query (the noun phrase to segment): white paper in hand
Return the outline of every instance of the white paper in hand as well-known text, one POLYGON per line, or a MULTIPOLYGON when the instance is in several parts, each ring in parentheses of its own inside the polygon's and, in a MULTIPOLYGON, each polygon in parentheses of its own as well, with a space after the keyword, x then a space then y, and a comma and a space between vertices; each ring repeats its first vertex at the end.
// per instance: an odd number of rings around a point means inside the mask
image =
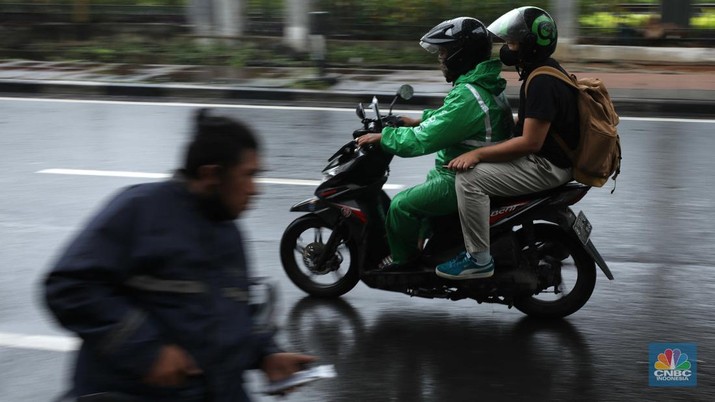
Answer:
POLYGON ((313 368, 297 372, 291 376, 283 380, 269 383, 264 390, 264 393, 269 394, 278 394, 288 389, 302 385, 314 381, 325 378, 333 378, 337 376, 336 372, 333 365, 322 365, 313 368))

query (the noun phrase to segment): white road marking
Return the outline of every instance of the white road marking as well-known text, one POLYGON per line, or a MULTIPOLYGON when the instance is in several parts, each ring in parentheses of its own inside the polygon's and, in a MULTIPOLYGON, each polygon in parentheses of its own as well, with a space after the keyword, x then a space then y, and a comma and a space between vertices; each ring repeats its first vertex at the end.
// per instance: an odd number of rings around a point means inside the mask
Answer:
POLYGON ((79 338, 67 336, 58 336, 36 335, 21 334, 0 332, 0 347, 49 351, 60 352, 70 352, 78 349, 80 342, 79 338))
MULTIPOLYGON (((0 97, 0 101, 48 102, 65 103, 94 104, 129 105, 146 106, 185 107, 203 107, 220 108, 243 109, 282 110, 307 111, 323 111, 346 112, 355 113, 355 108, 342 108, 320 107, 271 105, 224 104, 218 103, 167 102, 127 101, 103 100, 67 99, 35 98, 24 98, 0 97)), ((392 110, 396 114, 422 114, 422 110, 392 110)))
MULTIPOLYGON (((151 173, 143 172, 121 171, 88 170, 76 169, 62 169, 57 168, 53 169, 46 169, 38 171, 35 173, 45 174, 70 175, 108 177, 134 178, 151 179, 164 179, 171 176, 167 173, 151 173)), ((297 186, 318 186, 321 182, 317 180, 289 179, 277 178, 257 178, 256 182, 262 184, 292 185, 297 186)), ((385 184, 382 188, 390 190, 399 190, 406 186, 399 184, 385 184)))
POLYGON ((72 175, 89 176, 112 177, 133 178, 156 179, 164 179, 170 177, 170 174, 162 173, 131 172, 129 171, 109 171, 93 170, 71 169, 46 169, 35 172, 42 174, 72 175))
MULTIPOLYGON (((58 99, 44 98, 30 98, 0 97, 0 101, 48 102, 63 103, 100 104, 151 106, 182 107, 207 107, 220 108, 243 109, 282 110, 307 111, 316 111, 355 112, 354 108, 309 107, 303 106, 254 105, 238 104, 174 102, 121 101, 113 100, 58 99)), ((711 124, 715 123, 715 119, 677 118, 643 117, 629 117, 621 116, 619 120, 626 121, 674 122, 679 123, 702 123, 711 124)), ((396 114, 416 114, 421 115, 422 110, 392 110, 396 114)), ((366 99, 370 97, 366 93, 366 99)))

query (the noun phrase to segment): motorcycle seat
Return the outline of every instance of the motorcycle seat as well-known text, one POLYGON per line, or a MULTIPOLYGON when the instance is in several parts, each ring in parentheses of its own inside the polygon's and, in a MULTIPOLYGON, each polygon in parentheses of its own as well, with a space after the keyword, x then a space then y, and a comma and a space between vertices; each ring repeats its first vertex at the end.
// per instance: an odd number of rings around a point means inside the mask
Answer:
POLYGON ((579 189, 589 188, 589 186, 574 181, 570 181, 562 185, 548 190, 511 197, 490 197, 491 204, 491 208, 522 202, 526 202, 555 195, 564 192, 579 189))

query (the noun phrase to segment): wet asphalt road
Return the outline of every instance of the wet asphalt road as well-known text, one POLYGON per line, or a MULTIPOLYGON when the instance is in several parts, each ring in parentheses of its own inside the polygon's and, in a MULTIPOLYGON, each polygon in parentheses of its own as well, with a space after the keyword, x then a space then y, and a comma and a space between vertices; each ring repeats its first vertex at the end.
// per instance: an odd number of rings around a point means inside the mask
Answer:
MULTIPOLYGON (((464 301, 426 300, 370 289, 361 284, 340 300, 332 302, 309 299, 286 279, 279 262, 278 241, 286 225, 299 215, 288 212, 291 205, 312 195, 312 186, 269 184, 240 223, 250 243, 250 256, 257 274, 273 276, 280 289, 280 341, 288 349, 317 354, 324 363, 334 364, 340 377, 307 386, 284 401, 379 401, 572 400, 591 401, 660 400, 715 401, 715 319, 710 311, 715 290, 713 267, 715 259, 715 192, 712 174, 715 169, 715 121, 641 120, 623 119, 620 129, 625 158, 615 194, 606 189, 594 189, 578 204, 594 226, 592 237, 617 279, 610 282, 599 272, 595 292, 586 307, 564 321, 543 323, 529 320, 516 310, 464 301), (657 388, 648 386, 648 344, 652 342, 685 342, 698 344, 697 388, 657 388)), ((39 301, 38 282, 58 251, 98 206, 119 188, 148 179, 39 174, 42 169, 82 169, 166 173, 177 165, 183 144, 188 137, 191 107, 17 100, 0 100, 0 163, 2 167, 0 213, 0 401, 47 401, 60 392, 69 373, 71 339, 50 320, 39 301), (49 339, 28 338, 14 339, 15 335, 47 335, 49 339)), ((358 122, 352 112, 336 110, 285 110, 232 108, 219 111, 248 122, 262 135, 265 177, 317 180, 327 157, 346 141, 358 122)), ((433 160, 429 158, 395 159, 389 184, 412 185, 422 180, 433 160)), ((257 374, 248 375, 250 391, 256 392, 262 383, 257 374)), ((255 393, 256 401, 273 400, 255 393)))

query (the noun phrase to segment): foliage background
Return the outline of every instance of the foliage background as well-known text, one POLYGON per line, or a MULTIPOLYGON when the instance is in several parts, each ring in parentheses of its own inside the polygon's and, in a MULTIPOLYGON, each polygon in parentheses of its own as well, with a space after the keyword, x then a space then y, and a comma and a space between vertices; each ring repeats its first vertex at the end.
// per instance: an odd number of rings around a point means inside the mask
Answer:
MULTIPOLYGON (((248 26, 246 37, 231 41, 200 42, 193 38, 185 20, 184 10, 187 0, 0 0, 0 19, 4 18, 3 11, 15 7, 27 6, 39 13, 51 14, 51 21, 33 23, 12 21, 0 23, 0 57, 48 60, 78 60, 125 63, 191 64, 231 66, 264 65, 297 66, 313 65, 309 55, 294 52, 283 45, 281 39, 285 15, 284 0, 244 0, 248 26), (91 31, 91 35, 80 36, 72 25, 72 12, 76 4, 90 5, 91 17, 89 27, 80 27, 91 31), (110 28, 124 23, 132 27, 109 34, 110 28), (172 29, 162 31, 162 24, 172 29), (112 15, 102 17, 102 12, 112 15)), ((505 0, 313 0, 313 10, 329 11, 327 62, 334 66, 358 66, 373 67, 397 65, 404 67, 435 66, 434 56, 419 48, 418 40, 426 31, 444 19, 464 15, 476 17, 488 24, 508 10, 523 5, 525 1, 505 0)), ((712 46, 715 42, 715 0, 691 0, 692 12, 690 35, 699 40, 638 43, 630 42, 647 21, 659 12, 660 0, 578 0, 579 32, 581 43, 648 45, 653 46, 712 46)), ((549 9, 550 0, 532 0, 529 4, 549 9)))

